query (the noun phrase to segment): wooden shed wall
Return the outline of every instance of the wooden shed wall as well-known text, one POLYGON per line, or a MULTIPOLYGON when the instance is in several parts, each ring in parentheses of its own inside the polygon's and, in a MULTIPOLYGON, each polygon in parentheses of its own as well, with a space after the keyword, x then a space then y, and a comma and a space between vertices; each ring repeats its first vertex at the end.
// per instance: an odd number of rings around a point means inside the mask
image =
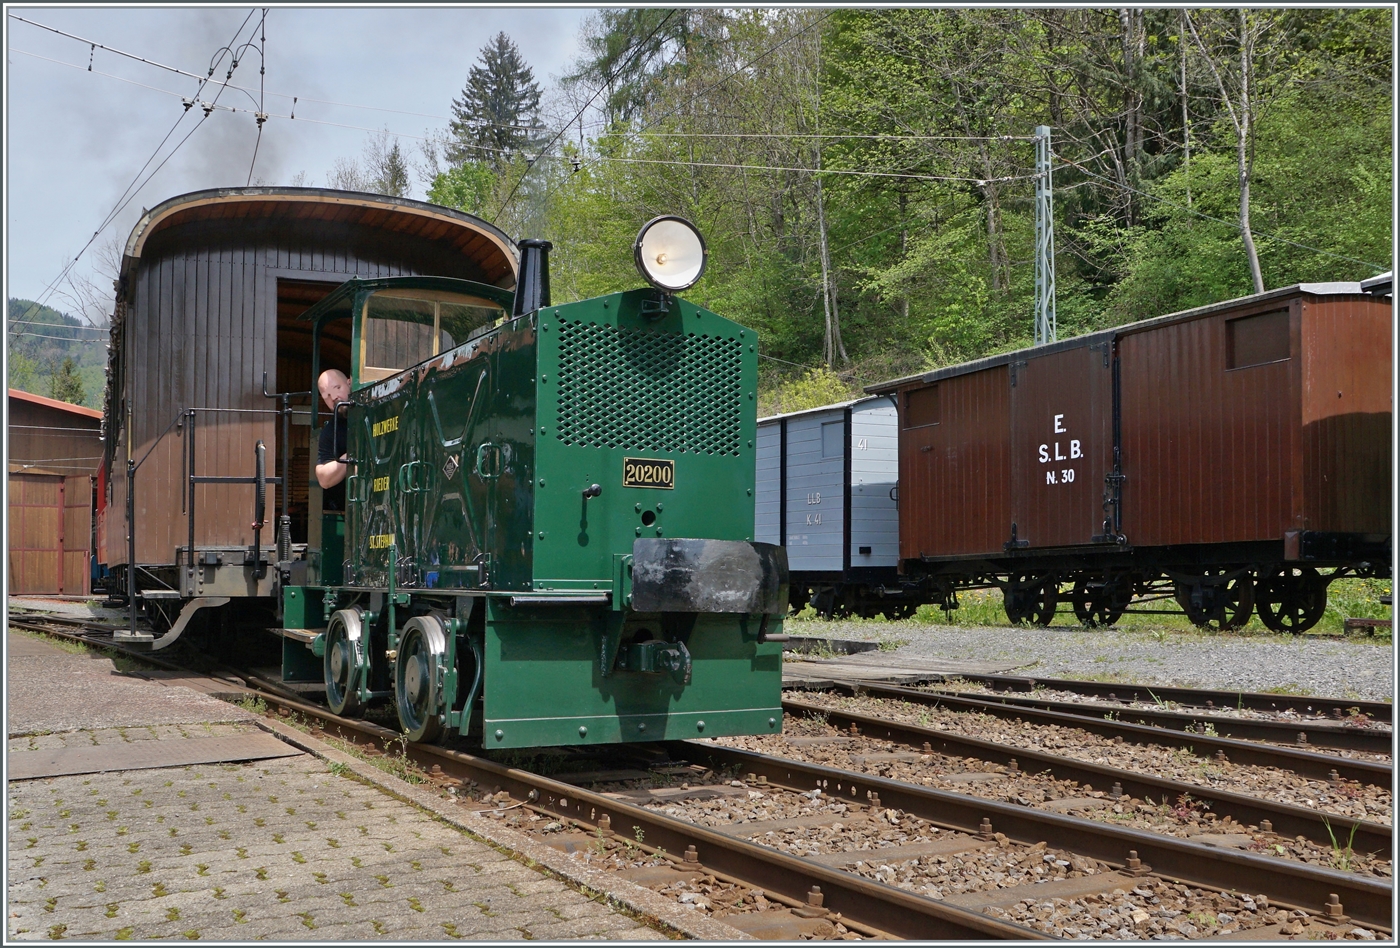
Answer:
MULTIPOLYGON (((333 222, 251 218, 179 224, 153 234, 145 244, 120 341, 123 371, 121 432, 114 451, 104 561, 111 566, 127 562, 125 512, 126 409, 132 411, 134 458, 141 462, 136 486, 137 561, 143 564, 170 564, 187 540, 184 455, 187 432, 178 426, 161 435, 183 408, 236 409, 246 413, 202 411, 196 424, 197 472, 206 475, 252 475, 256 440, 266 441, 268 476, 278 473, 276 416, 256 413, 276 406, 262 395, 262 372, 267 371, 269 391, 277 391, 277 278, 341 282, 353 275, 368 278, 428 274, 481 280, 484 276, 472 261, 433 241, 333 222)), ((204 485, 197 488, 196 544, 203 546, 237 546, 252 543, 253 488, 248 485, 204 485)), ((269 523, 275 514, 276 492, 269 488, 269 523)), ((265 545, 274 542, 270 528, 262 533, 265 545)))
POLYGON ((12 469, 21 466, 28 470, 38 469, 52 473, 73 474, 89 474, 95 472, 101 453, 100 429, 101 419, 89 415, 36 403, 13 395, 9 400, 9 460, 12 469))
POLYGON ((91 476, 11 472, 9 476, 9 516, 7 546, 9 572, 8 589, 11 594, 59 594, 82 595, 89 591, 89 556, 91 532, 91 476))

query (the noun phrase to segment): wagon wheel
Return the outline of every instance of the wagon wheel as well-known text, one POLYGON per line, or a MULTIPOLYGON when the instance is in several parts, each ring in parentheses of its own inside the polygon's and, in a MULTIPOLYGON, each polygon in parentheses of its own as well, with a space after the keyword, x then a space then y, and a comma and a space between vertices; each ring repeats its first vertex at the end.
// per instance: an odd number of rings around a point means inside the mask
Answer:
POLYGON ((1004 607, 1009 621, 1015 625, 1027 620, 1038 626, 1048 626, 1053 619, 1059 598, 1058 583, 1052 578, 1039 579, 1021 574, 1013 577, 1004 594, 1004 607))
POLYGON ((1202 603, 1198 606, 1191 601, 1191 587, 1178 582, 1176 589, 1176 599, 1185 611, 1189 620, 1198 627, 1215 631, 1228 631, 1240 629, 1247 624, 1255 606, 1255 586, 1252 578, 1246 571, 1224 583, 1209 583, 1210 578, 1224 575, 1225 569, 1212 569, 1206 571, 1201 581, 1204 595, 1202 603))
POLYGON ((1009 622, 1013 624, 1019 624, 1029 616, 1030 589, 1026 584, 1028 578, 1023 574, 1013 574, 1007 586, 1003 588, 1003 602, 1005 613, 1009 622))
POLYGON ((1046 627, 1051 623, 1055 615, 1059 599, 1059 583, 1053 579, 1047 579, 1030 591, 1029 617, 1035 626, 1046 627))
POLYGON ((400 639, 395 668, 395 704, 401 726, 409 740, 416 742, 431 742, 441 733, 445 710, 441 685, 441 674, 446 664, 446 639, 442 621, 433 616, 420 616, 408 621, 400 639))
POLYGON ((1091 582, 1081 578, 1077 579, 1070 597, 1075 616, 1085 626, 1091 628, 1113 626, 1124 613, 1131 599, 1131 592, 1125 594, 1118 584, 1110 583, 1091 582))
POLYGON ((362 615, 358 609, 344 609, 333 614, 327 628, 323 666, 324 679, 328 704, 333 713, 347 717, 357 716, 362 711, 359 693, 359 681, 363 660, 364 639, 362 633, 362 615))
POLYGON ((888 620, 895 621, 905 620, 911 618, 916 612, 918 608, 918 603, 907 603, 890 604, 883 606, 883 613, 888 620))
POLYGON ((1281 567, 1259 582, 1257 592, 1258 611, 1261 621, 1272 631, 1300 634, 1313 627, 1322 617, 1326 608, 1327 582, 1313 567, 1281 567))

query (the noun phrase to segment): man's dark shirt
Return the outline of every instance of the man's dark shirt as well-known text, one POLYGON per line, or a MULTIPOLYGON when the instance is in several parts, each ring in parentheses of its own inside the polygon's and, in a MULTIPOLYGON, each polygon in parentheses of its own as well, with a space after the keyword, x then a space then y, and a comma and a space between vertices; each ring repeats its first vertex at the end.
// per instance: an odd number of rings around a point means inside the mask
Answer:
MULTIPOLYGON (((338 460, 347 450, 347 424, 345 416, 339 414, 332 420, 328 421, 320 430, 318 454, 318 465, 338 460)), ((345 507, 345 481, 323 491, 323 511, 343 511, 345 507)))

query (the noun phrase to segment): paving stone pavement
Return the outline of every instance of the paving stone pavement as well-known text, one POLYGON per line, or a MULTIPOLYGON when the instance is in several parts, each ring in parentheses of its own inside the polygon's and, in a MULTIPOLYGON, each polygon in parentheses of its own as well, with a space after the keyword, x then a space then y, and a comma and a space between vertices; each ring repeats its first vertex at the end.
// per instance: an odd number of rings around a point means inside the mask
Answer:
POLYGON ((189 723, 193 722, 252 720, 255 716, 237 706, 177 685, 165 686, 120 673, 111 658, 96 652, 77 653, 63 650, 44 637, 10 630, 7 635, 6 702, 9 734, 131 726, 189 723))
MULTIPOLYGON (((667 936, 526 866, 380 790, 331 772, 325 761, 306 755, 244 764, 205 765, 16 781, 8 784, 8 939, 193 939, 226 941, 477 940, 579 939, 664 940, 667 936)), ((86 746, 154 739, 180 739, 180 727, 131 727, 10 739, 11 754, 57 746, 86 746)), ((227 736, 248 725, 185 725, 188 737, 227 736)))

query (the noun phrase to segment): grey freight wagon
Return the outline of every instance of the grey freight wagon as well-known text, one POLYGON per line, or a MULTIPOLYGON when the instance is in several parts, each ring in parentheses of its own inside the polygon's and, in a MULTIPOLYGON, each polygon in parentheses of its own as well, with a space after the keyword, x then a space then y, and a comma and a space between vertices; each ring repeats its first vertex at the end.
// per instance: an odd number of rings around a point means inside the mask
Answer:
POLYGON ((788 555, 792 607, 799 609, 810 604, 822 615, 904 618, 912 615, 919 602, 904 595, 897 571, 899 547, 897 493, 898 465, 897 409, 890 398, 876 396, 758 420, 755 540, 783 545, 788 555))

